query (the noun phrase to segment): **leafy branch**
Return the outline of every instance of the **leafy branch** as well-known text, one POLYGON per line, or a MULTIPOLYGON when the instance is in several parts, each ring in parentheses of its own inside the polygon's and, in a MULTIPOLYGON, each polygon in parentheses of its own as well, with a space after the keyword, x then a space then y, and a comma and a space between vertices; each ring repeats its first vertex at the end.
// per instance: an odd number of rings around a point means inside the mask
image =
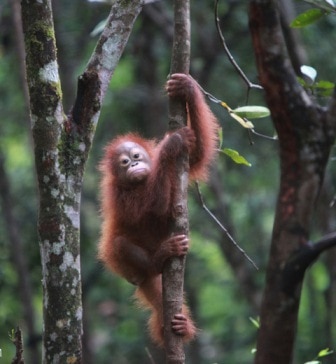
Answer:
POLYGON ((226 43, 225 38, 221 30, 218 12, 218 6, 219 0, 215 0, 215 20, 217 31, 220 37, 225 53, 226 53, 229 60, 238 73, 244 81, 246 84, 248 88, 248 94, 250 90, 250 89, 254 88, 258 89, 262 89, 262 86, 251 82, 243 71, 235 60, 230 51, 226 43))
POLYGON ((259 133, 254 130, 254 124, 248 119, 255 119, 265 117, 270 115, 270 112, 268 108, 263 106, 249 105, 233 109, 229 107, 227 103, 217 98, 211 94, 200 87, 202 91, 205 95, 210 101, 220 105, 228 111, 230 117, 236 120, 242 126, 250 131, 254 134, 261 137, 271 140, 277 140, 277 137, 272 137, 264 135, 259 133))

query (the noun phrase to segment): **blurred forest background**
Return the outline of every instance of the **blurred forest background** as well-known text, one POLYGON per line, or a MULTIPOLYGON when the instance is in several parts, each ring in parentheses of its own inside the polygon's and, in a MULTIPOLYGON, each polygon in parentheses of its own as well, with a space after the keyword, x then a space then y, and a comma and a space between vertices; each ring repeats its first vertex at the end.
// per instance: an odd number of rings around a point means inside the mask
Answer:
MULTIPOLYGON (((218 105, 210 104, 223 128, 224 146, 238 151, 251 163, 251 167, 236 164, 226 156, 220 156, 208 184, 201 187, 207 205, 223 223, 239 244, 260 268, 257 272, 202 209, 194 187, 190 188, 190 225, 192 245, 187 261, 185 282, 188 301, 200 330, 198 339, 187 348, 190 363, 252 363, 256 339, 257 328, 252 321, 257 320, 272 229, 279 174, 277 142, 249 134, 218 105)), ((173 26, 171 1, 159 1, 145 6, 136 23, 125 51, 112 79, 99 122, 85 175, 85 182, 82 200, 81 238, 84 320, 84 363, 112 363, 125 364, 149 362, 148 350, 159 364, 161 353, 150 342, 145 329, 147 314, 136 308, 132 297, 134 288, 123 280, 104 270, 95 258, 100 226, 99 205, 99 174, 97 168, 107 141, 116 135, 132 130, 148 137, 160 137, 167 129, 167 99, 164 88, 170 65, 173 26)), ((9 363, 15 351, 8 334, 18 325, 23 329, 27 359, 31 349, 40 347, 42 326, 41 267, 36 229, 37 211, 37 191, 27 103, 21 62, 22 51, 17 30, 16 10, 11 0, 0 0, 0 214, 0 348, 2 352, 0 363, 9 363), (23 292, 21 282, 28 279, 31 291, 23 292), (27 268, 23 275, 18 265, 27 268)), ((99 34, 99 23, 106 19, 110 7, 108 3, 79 0, 54 0, 53 5, 61 76, 66 110, 70 109, 75 96, 77 78, 87 63, 99 34)), ((191 2, 192 38, 191 73, 204 89, 234 108, 246 104, 246 86, 233 69, 224 52, 216 30, 213 0, 191 2)), ((329 250, 307 273, 302 297, 294 363, 300 364, 313 359, 321 349, 335 346, 336 331, 332 324, 336 314, 335 300, 336 250, 329 250)), ((306 64, 316 68, 318 80, 335 80, 336 16, 329 16, 298 32, 306 64)), ((235 59, 253 82, 258 82, 248 26, 247 1, 230 0, 221 2, 219 10, 222 29, 235 59)), ((335 208, 333 204, 336 178, 334 162, 331 158, 312 236, 321 236, 335 229, 335 208)), ((286 0, 288 22, 307 7, 303 2, 286 0)), ((270 118, 253 121, 257 132, 273 137, 274 131, 270 118)), ((251 90, 249 104, 264 105, 262 90, 251 90)))

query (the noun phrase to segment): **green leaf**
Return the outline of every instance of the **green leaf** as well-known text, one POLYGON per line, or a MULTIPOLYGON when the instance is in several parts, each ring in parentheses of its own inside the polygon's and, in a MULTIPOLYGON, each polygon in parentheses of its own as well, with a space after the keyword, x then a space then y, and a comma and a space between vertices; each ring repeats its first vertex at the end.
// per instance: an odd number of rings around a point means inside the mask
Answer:
POLYGON ((336 85, 333 82, 322 80, 315 83, 311 84, 304 79, 300 77, 297 77, 298 81, 300 85, 307 89, 311 90, 314 94, 320 97, 328 97, 332 96, 333 93, 336 85))
POLYGON ((325 12, 320 9, 310 9, 300 14, 291 22, 290 26, 293 28, 299 28, 304 27, 311 24, 315 22, 323 16, 324 16, 325 12))
POLYGON ((323 89, 332 89, 336 86, 335 85, 334 83, 329 81, 321 80, 316 83, 316 87, 323 89))
POLYGON ((334 351, 328 348, 321 350, 318 354, 317 358, 325 357, 326 356, 330 355, 334 353, 334 351))
POLYGON ((297 79, 300 85, 304 87, 308 87, 310 85, 307 85, 306 81, 302 78, 301 77, 297 77, 297 79))
POLYGON ((250 163, 242 156, 235 150, 227 148, 223 148, 225 149, 221 149, 220 151, 230 157, 235 163, 239 164, 243 164, 250 167, 252 164, 250 163))
POLYGON ((321 364, 321 362, 319 361, 314 361, 316 360, 307 362, 303 363, 305 364, 321 364))
POLYGON ((244 107, 239 107, 231 111, 235 114, 241 117, 249 119, 253 119, 266 117, 270 115, 270 111, 267 107, 261 106, 242 106, 244 107))
POLYGON ((255 327, 259 329, 260 327, 260 325, 259 318, 255 319, 253 317, 249 317, 249 319, 255 327))
POLYGON ((314 90, 315 88, 319 96, 323 96, 328 97, 326 96, 331 96, 335 87, 335 85, 333 82, 321 80, 322 81, 318 81, 314 86, 314 90))

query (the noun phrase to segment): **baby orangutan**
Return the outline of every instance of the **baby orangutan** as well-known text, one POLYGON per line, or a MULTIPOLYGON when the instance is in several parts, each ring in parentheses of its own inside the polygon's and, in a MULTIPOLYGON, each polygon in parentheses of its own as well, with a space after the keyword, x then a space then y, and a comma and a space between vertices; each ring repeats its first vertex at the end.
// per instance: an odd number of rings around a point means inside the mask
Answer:
MULTIPOLYGON (((206 179, 209 167, 216 153, 217 145, 218 124, 215 117, 210 110, 196 81, 190 76, 183 74, 173 74, 168 81, 166 87, 169 96, 185 101, 188 114, 188 126, 167 135, 158 143, 152 140, 146 140, 133 133, 117 137, 108 145, 101 165, 102 177, 102 213, 103 221, 101 238, 99 246, 99 257, 111 270, 137 286, 137 296, 143 304, 149 307, 152 312, 149 322, 150 332, 154 341, 160 345, 164 346, 163 331, 162 290, 161 275, 165 261, 172 256, 183 256, 187 254, 189 246, 188 236, 184 235, 168 236, 173 219, 173 204, 177 187, 175 167, 175 159, 187 149, 189 156, 190 169, 189 173, 190 179, 206 179)), ((187 342, 195 336, 196 328, 190 316, 188 308, 184 305, 181 313, 177 313, 171 323, 172 330, 187 342)))

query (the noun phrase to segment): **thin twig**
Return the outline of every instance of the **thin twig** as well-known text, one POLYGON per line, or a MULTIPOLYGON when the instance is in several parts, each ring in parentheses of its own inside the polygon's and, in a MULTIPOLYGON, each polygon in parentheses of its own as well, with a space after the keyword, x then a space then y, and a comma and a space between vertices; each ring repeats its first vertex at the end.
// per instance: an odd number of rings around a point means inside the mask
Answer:
MULTIPOLYGON (((248 103, 249 93, 252 88, 255 88, 261 90, 264 88, 261 85, 252 83, 248 78, 244 72, 237 63, 231 53, 226 43, 225 38, 221 30, 219 17, 218 12, 218 6, 219 0, 215 0, 215 21, 217 30, 223 46, 225 52, 229 60, 240 76, 247 85, 247 94, 246 99, 248 103)), ((271 140, 276 140, 276 137, 271 137, 258 133, 252 128, 251 128, 248 135, 251 144, 254 144, 251 137, 250 132, 260 137, 271 140)), ((202 90, 207 97, 212 101, 216 103, 223 104, 222 100, 219 100, 210 94, 202 90)))
POLYGON ((273 137, 262 134, 257 132, 253 129, 249 129, 254 135, 270 140, 274 140, 272 141, 278 140, 278 139, 277 135, 273 136, 273 137))
POLYGON ((201 203, 202 207, 216 223, 224 232, 232 243, 249 262, 253 265, 256 270, 259 270, 258 266, 255 263, 247 254, 237 243, 232 236, 225 227, 209 209, 206 205, 203 198, 202 194, 200 190, 199 183, 196 181, 197 192, 201 203))
POLYGON ((148 348, 147 346, 145 349, 145 350, 148 357, 148 360, 149 358, 151 364, 155 364, 155 362, 151 353, 148 348))
MULTIPOLYGON (((201 90, 208 99, 212 102, 221 105, 222 107, 225 102, 224 102, 203 89, 201 86, 199 86, 201 90)), ((248 131, 249 131, 255 135, 269 140, 273 140, 273 141, 278 139, 277 135, 273 137, 262 134, 255 131, 254 128, 249 128, 248 131)), ((243 117, 244 121, 248 121, 247 119, 243 117)))
POLYGON ((238 73, 244 81, 246 84, 248 88, 248 93, 251 88, 262 89, 264 88, 261 85, 255 84, 250 81, 243 71, 239 66, 232 55, 226 43, 225 38, 222 32, 220 27, 220 23, 218 13, 218 4, 219 0, 215 0, 215 19, 216 27, 222 43, 225 53, 226 53, 229 60, 238 73))

